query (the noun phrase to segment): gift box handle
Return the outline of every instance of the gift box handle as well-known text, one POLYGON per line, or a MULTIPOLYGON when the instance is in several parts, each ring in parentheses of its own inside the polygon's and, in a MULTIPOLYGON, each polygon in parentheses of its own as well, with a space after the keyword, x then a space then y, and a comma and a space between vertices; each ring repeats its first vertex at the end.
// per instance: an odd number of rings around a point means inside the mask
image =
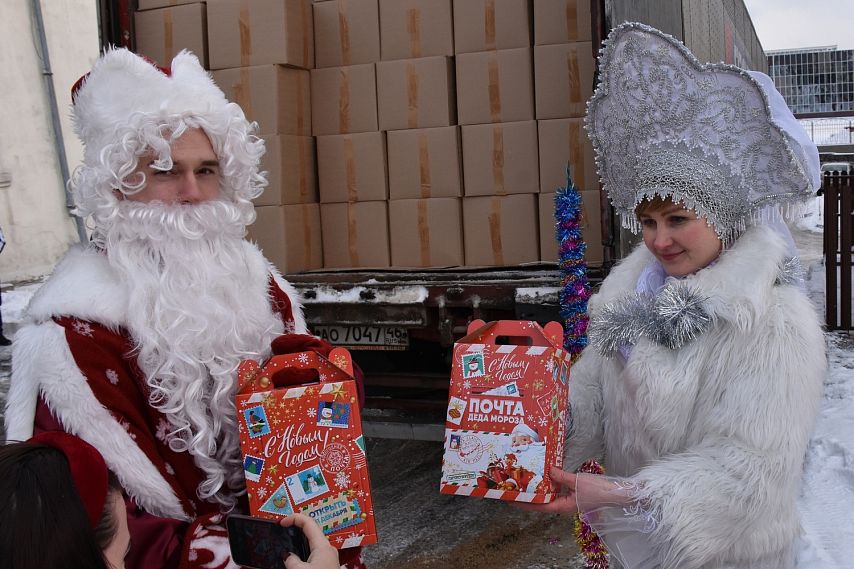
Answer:
POLYGON ((280 387, 316 382, 349 380, 353 380, 353 367, 351 355, 348 350, 339 347, 331 350, 328 359, 313 351, 284 354, 274 356, 261 368, 255 361, 249 360, 242 362, 238 369, 239 387, 238 394, 260 391, 280 387), (336 371, 346 373, 346 377, 337 376, 336 371), (328 373, 337 377, 327 377, 328 373))
POLYGON ((563 342, 563 329, 559 322, 549 322, 543 327, 532 321, 535 326, 528 326, 526 321, 500 320, 487 323, 480 319, 471 321, 467 330, 467 335, 475 334, 479 331, 487 332, 484 328, 488 327, 489 336, 497 340, 507 338, 507 342, 499 342, 520 345, 531 345, 531 340, 539 340, 544 336, 554 345, 560 347, 563 342), (520 343, 513 339, 526 339, 525 343, 520 343))

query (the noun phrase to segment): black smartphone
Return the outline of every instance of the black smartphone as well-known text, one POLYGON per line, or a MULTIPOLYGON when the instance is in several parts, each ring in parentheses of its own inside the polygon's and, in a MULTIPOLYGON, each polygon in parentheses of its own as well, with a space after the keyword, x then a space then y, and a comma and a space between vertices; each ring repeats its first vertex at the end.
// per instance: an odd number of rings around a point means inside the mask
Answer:
POLYGON ((283 561, 292 552, 305 562, 309 558, 310 550, 306 537, 300 528, 293 526, 287 528, 280 526, 278 520, 272 520, 240 515, 230 515, 227 519, 227 529, 232 558, 236 564, 253 569, 283 569, 283 561))

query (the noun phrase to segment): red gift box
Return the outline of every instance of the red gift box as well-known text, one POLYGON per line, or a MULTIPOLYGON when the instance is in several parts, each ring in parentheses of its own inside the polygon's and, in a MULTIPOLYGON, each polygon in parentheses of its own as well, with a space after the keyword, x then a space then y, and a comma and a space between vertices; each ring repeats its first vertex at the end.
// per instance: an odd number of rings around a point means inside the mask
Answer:
POLYGON ((444 493, 545 504, 555 498, 549 473, 549 466, 562 467, 567 408, 570 354, 561 348, 563 333, 560 323, 550 322, 543 328, 533 321, 497 321, 486 324, 478 319, 469 325, 467 335, 455 344, 444 443, 445 447, 440 491, 444 493))
POLYGON ((262 368, 253 360, 243 361, 238 369, 239 389, 236 399, 239 430, 250 508, 253 516, 277 520, 293 512, 306 514, 316 520, 333 545, 339 549, 376 543, 377 539, 365 448, 351 357, 347 349, 334 348, 327 359, 314 352, 305 352, 275 356, 262 368), (317 382, 283 386, 275 385, 282 377, 305 377, 316 371, 317 382))

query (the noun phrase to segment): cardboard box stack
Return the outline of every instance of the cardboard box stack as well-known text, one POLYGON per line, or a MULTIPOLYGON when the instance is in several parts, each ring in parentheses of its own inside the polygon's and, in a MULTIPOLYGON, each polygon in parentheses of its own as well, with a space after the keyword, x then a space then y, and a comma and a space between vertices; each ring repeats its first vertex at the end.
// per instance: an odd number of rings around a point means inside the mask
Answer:
POLYGON ((194 53, 206 69, 208 65, 207 15, 205 2, 187 2, 164 0, 139 0, 139 10, 134 15, 135 34, 137 51, 162 66, 168 66, 172 60, 181 50, 186 49, 194 53))
POLYGON ((376 63, 380 57, 379 7, 377 0, 330 0, 312 5, 316 31, 317 67, 311 71, 313 130, 317 144, 319 192, 325 268, 373 267, 380 268, 390 266, 387 203, 386 149, 385 135, 379 130, 377 108, 376 63))
POLYGON ((136 20, 139 51, 164 64, 181 48, 199 53, 228 97, 240 104, 266 140, 268 151, 263 164, 271 185, 256 202, 258 218, 249 233, 283 272, 344 268, 495 266, 557 260, 553 203, 555 190, 564 185, 567 161, 582 195, 589 263, 601 262, 600 199, 592 148, 583 129, 584 104, 592 93, 593 67, 589 5, 578 0, 205 0, 140 0, 136 20))
POLYGON ((314 66, 314 47, 311 3, 307 0, 208 0, 208 48, 212 76, 229 98, 240 104, 249 119, 258 123, 259 135, 266 141, 267 151, 261 168, 268 173, 269 186, 256 202, 257 221, 249 228, 249 238, 256 241, 269 259, 284 273, 322 268, 322 248, 320 236, 315 147, 312 135, 310 82, 309 70, 314 66))
POLYGON ((381 60, 377 65, 379 128, 388 134, 389 222, 392 265, 403 267, 463 266, 463 233, 460 200, 461 192, 460 139, 456 111, 452 1, 448 0, 379 0, 381 29, 381 60))
POLYGON ((505 265, 539 261, 539 246, 536 195, 539 191, 539 183, 532 52, 530 3, 524 0, 456 0, 454 4, 456 49, 457 99, 463 146, 465 254, 468 265, 505 265))
POLYGON ((538 0, 533 3, 534 19, 534 68, 536 100, 536 114, 539 138, 540 190, 539 200, 541 261, 554 261, 558 259, 558 249, 554 234, 554 191, 566 184, 566 165, 568 161, 574 182, 582 194, 583 235, 588 247, 586 258, 590 264, 602 263, 600 209, 603 198, 599 189, 592 146, 583 127, 583 118, 586 111, 586 102, 592 94, 595 61, 592 56, 590 10, 590 3, 578 0, 538 0))

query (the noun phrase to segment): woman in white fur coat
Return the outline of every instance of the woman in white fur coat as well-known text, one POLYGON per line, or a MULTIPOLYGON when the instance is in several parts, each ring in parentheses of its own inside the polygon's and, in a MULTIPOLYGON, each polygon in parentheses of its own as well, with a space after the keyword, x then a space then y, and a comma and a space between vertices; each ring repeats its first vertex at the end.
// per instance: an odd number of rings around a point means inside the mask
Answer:
POLYGON ((641 231, 644 242, 612 271, 590 303, 590 344, 572 370, 570 405, 572 415, 565 468, 571 471, 587 459, 603 458, 608 477, 554 470, 552 474, 568 488, 565 496, 536 510, 581 513, 607 543, 614 565, 630 568, 731 569, 791 569, 794 565, 799 526, 796 502, 805 453, 818 408, 825 371, 824 339, 816 312, 802 291, 787 230, 779 221, 780 208, 810 197, 819 182, 817 152, 766 76, 723 65, 700 65, 679 41, 640 24, 625 24, 612 32, 600 61, 601 82, 589 105, 587 121, 604 187, 627 228, 641 231))

